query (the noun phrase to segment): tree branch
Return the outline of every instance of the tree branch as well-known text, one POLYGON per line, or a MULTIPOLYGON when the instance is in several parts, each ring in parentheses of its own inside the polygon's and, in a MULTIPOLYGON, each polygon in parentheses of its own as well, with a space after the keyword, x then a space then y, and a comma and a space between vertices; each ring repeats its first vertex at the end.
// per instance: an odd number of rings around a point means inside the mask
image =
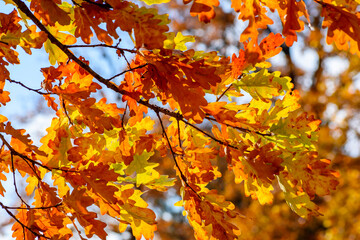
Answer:
POLYGON ((42 95, 50 95, 55 93, 53 93, 41 92, 40 89, 42 88, 38 89, 34 89, 29 87, 22 83, 21 82, 10 79, 6 79, 11 83, 15 83, 27 89, 28 90, 35 92, 42 95))
MULTIPOLYGON (((257 131, 253 131, 249 129, 244 128, 230 125, 231 124, 224 123, 220 123, 226 125, 228 127, 230 127, 246 133, 254 133, 256 134, 264 137, 265 136, 274 136, 274 133, 270 132, 271 133, 261 133, 257 131)), ((205 119, 206 119, 217 122, 218 123, 219 123, 216 119, 208 116, 206 116, 205 119)))
MULTIPOLYGON (((38 233, 37 233, 23 223, 18 219, 16 217, 1 201, 0 204, 0 205, 8 214, 10 216, 17 222, 21 225, 23 229, 26 229, 31 232, 34 236, 46 238, 44 239, 52 239, 42 234, 38 233)), ((25 238, 25 230, 24 232, 24 240, 25 238)))
POLYGON ((136 50, 121 48, 118 47, 118 44, 114 46, 110 45, 102 44, 90 44, 88 45, 64 45, 64 47, 69 48, 91 48, 100 47, 111 48, 125 52, 125 51, 131 53, 137 53, 137 50, 136 50))
POLYGON ((47 209, 54 208, 59 206, 63 204, 62 202, 61 202, 57 204, 52 206, 42 207, 29 207, 31 206, 27 207, 14 207, 6 206, 4 205, 5 208, 10 209, 18 210, 21 209, 26 210, 30 210, 43 209, 41 210, 47 209))
POLYGON ((230 86, 217 98, 216 101, 217 103, 225 94, 232 86, 232 84, 230 84, 230 86))

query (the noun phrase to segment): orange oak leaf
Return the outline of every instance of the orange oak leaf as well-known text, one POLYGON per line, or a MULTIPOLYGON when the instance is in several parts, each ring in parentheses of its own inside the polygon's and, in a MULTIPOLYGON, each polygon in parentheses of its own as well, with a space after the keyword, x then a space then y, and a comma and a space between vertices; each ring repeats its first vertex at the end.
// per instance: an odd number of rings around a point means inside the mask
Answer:
MULTIPOLYGON (((13 10, 12 12, 8 14, 0 13, 0 24, 1 22, 0 29, 0 33, 4 34, 11 33, 15 34, 20 32, 22 27, 21 26, 19 23, 21 20, 21 19, 18 15, 16 10, 13 10)), ((0 37, 3 38, 3 36, 0 37)))
MULTIPOLYGON (((219 1, 217 0, 194 0, 194 1, 191 7, 190 12, 191 16, 198 16, 199 21, 206 22, 204 23, 209 23, 211 19, 213 19, 214 18, 216 14, 215 15, 214 7, 216 7, 219 5, 219 1)), ((183 0, 184 4, 187 4, 191 2, 193 0, 183 0)))
MULTIPOLYGON (((245 110, 243 109, 247 107, 245 106, 235 106, 235 104, 228 104, 225 102, 212 102, 214 103, 209 103, 208 106, 202 108, 205 112, 215 118, 215 120, 219 123, 225 124, 231 127, 238 128, 246 127, 248 129, 257 129, 261 128, 261 124, 258 122, 252 122, 248 121, 248 119, 244 117, 238 116, 238 111, 245 110)), ((224 138, 227 139, 227 137, 224 138)))
POLYGON ((329 3, 323 2, 319 2, 322 6, 322 10, 321 14, 324 18, 323 24, 323 28, 328 28, 327 36, 326 40, 328 44, 335 43, 335 46, 340 50, 347 50, 349 49, 352 54, 356 53, 359 57, 360 55, 360 12, 354 13, 349 12, 346 8, 339 6, 335 6, 329 3))
POLYGON ((116 182, 119 175, 112 170, 110 170, 108 165, 100 163, 96 165, 94 163, 90 163, 88 167, 83 172, 82 170, 80 174, 82 178, 86 183, 87 188, 92 190, 95 193, 101 196, 110 203, 114 203, 118 200, 115 196, 115 192, 119 189, 116 187, 111 185, 107 185, 107 183, 112 182, 116 182))
POLYGON ((259 31, 258 33, 258 29, 266 29, 268 24, 269 25, 273 24, 273 21, 266 15, 267 11, 266 9, 259 0, 253 0, 249 1, 245 0, 232 0, 231 6, 235 11, 240 13, 238 18, 244 21, 249 21, 247 27, 242 33, 240 37, 240 42, 244 42, 250 38, 254 41, 257 42, 259 31))
POLYGON ((216 68, 205 64, 204 60, 200 60, 189 64, 190 65, 179 65, 180 69, 184 72, 188 80, 190 80, 199 84, 199 86, 209 91, 210 87, 210 86, 214 86, 221 81, 221 78, 217 75, 215 74, 216 68))
MULTIPOLYGON (((6 164, 4 163, 6 162, 1 161, 0 164, 0 196, 1 194, 4 198, 4 194, 6 191, 1 182, 2 181, 6 181, 7 179, 5 174, 4 173, 4 172, 7 173, 9 172, 9 170, 6 164)), ((0 159, 1 157, 1 152, 0 154, 0 159)))
MULTIPOLYGON (((36 236, 31 232, 27 229, 23 229, 23 228, 19 222, 15 222, 12 227, 11 229, 13 232, 12 237, 13 237, 17 240, 21 240, 25 239, 34 240, 36 239, 36 236)), ((31 227, 31 217, 35 216, 28 213, 26 209, 19 209, 17 215, 16 213, 16 218, 22 223, 26 226, 31 227)), ((25 208, 26 207, 24 204, 21 206, 25 208)), ((30 212, 33 213, 33 212, 34 211, 30 212)))
POLYGON ((207 102, 204 97, 206 92, 203 91, 217 85, 221 80, 220 75, 225 73, 221 71, 226 71, 226 68, 222 68, 218 67, 227 63, 222 58, 214 57, 210 58, 205 57, 196 61, 192 59, 195 53, 194 51, 187 51, 181 56, 173 55, 170 57, 166 57, 167 54, 173 52, 170 50, 162 50, 156 55, 152 53, 146 53, 144 58, 148 65, 147 67, 148 71, 143 77, 152 79, 158 88, 161 99, 173 98, 176 102, 180 108, 185 118, 192 119, 196 122, 201 122, 205 116, 201 106, 206 106, 207 102))
POLYGON ((1 57, 5 57, 9 63, 16 64, 20 63, 17 57, 17 52, 9 48, 15 48, 19 45, 29 54, 31 54, 31 48, 41 48, 46 40, 48 38, 44 32, 36 32, 36 25, 28 26, 27 25, 27 29, 21 33, 22 27, 19 23, 21 19, 17 14, 15 10, 8 14, 0 13, 0 49, 1 57))
MULTIPOLYGON (((5 81, 8 79, 10 79, 10 74, 6 67, 6 66, 10 64, 2 59, 4 58, 0 58, 0 73, 1 71, 0 78, 0 104, 4 105, 8 102, 10 101, 9 94, 11 94, 7 91, 4 91, 5 81)), ((0 45, 2 44, 1 42, 0 45)))
POLYGON ((108 3, 113 6, 113 10, 107 13, 107 28, 112 35, 112 36, 117 37, 116 29, 119 28, 124 31, 128 32, 130 35, 134 34, 135 46, 137 48, 145 47, 147 49, 158 49, 163 47, 163 42, 166 38, 165 34, 170 28, 166 25, 170 22, 166 14, 162 15, 158 14, 158 10, 151 8, 139 7, 133 3, 122 1, 109 0, 108 3))
POLYGON ((297 155, 296 159, 289 169, 291 171, 292 175, 296 181, 312 199, 316 196, 314 195, 323 196, 329 194, 331 190, 335 190, 337 185, 339 184, 338 177, 341 175, 333 170, 329 169, 330 164, 330 160, 326 159, 319 159, 317 152, 302 152, 297 155))
POLYGON ((277 174, 285 168, 281 164, 284 160, 278 156, 283 152, 279 151, 281 150, 273 151, 274 145, 273 143, 269 143, 263 146, 257 146, 259 143, 256 144, 257 147, 248 154, 244 155, 244 157, 251 168, 249 176, 261 179, 262 181, 271 183, 277 174))
POLYGON ((9 96, 11 94, 7 91, 3 91, 1 88, 0 91, 0 104, 5 105, 11 100, 9 96))
POLYGON ((29 27, 28 28, 28 29, 22 33, 21 34, 19 37, 19 44, 28 54, 32 54, 31 49, 32 48, 38 49, 42 47, 44 43, 47 39, 47 37, 45 33, 41 31, 42 32, 36 32, 36 27, 37 26, 33 25, 29 27))
POLYGON ((282 49, 280 46, 284 43, 283 37, 279 34, 271 33, 261 41, 259 45, 253 40, 244 43, 244 50, 241 49, 239 52, 239 57, 234 54, 232 56, 232 77, 237 78, 241 75, 246 68, 255 66, 255 64, 260 63, 280 53, 282 49))
POLYGON ((79 222, 84 228, 86 236, 90 238, 95 234, 101 239, 104 240, 106 239, 107 234, 104 229, 107 225, 99 220, 96 220, 97 214, 93 212, 89 212, 86 208, 94 204, 94 200, 86 194, 86 190, 82 188, 76 187, 71 193, 64 196, 63 201, 67 207, 71 209, 73 215, 79 222))
POLYGON ((75 33, 75 37, 80 37, 85 43, 90 44, 91 42, 91 38, 93 35, 91 28, 95 31, 97 38, 101 41, 109 45, 111 45, 113 41, 106 30, 105 30, 98 26, 102 23, 100 19, 106 15, 106 11, 101 8, 84 2, 80 7, 75 8, 75 22, 74 22, 77 27, 75 33))
MULTIPOLYGON (((20 62, 18 58, 18 53, 11 48, 15 48, 19 42, 19 35, 21 35, 21 30, 22 28, 19 22, 22 19, 17 14, 16 10, 14 10, 8 14, 0 13, 0 68, 1 72, 0 77, 0 91, 4 90, 3 89, 5 80, 9 78, 9 73, 5 67, 8 63, 15 64, 19 64, 20 62), (4 57, 6 60, 5 62, 4 57)), ((3 102, 7 102, 4 99, 3 102)))
POLYGON ((44 23, 51 25, 49 26, 54 26, 56 22, 57 22, 62 25, 67 25, 70 23, 71 19, 69 16, 69 12, 66 12, 63 8, 63 7, 58 6, 61 4, 61 0, 34 0, 36 1, 31 1, 30 7, 34 12, 35 16, 36 16, 44 21, 44 23))
POLYGON ((57 111, 58 109, 58 105, 55 101, 55 98, 47 95, 43 95, 43 96, 47 102, 47 105, 53 109, 53 110, 57 111))
POLYGON ((196 239, 225 239, 227 240, 238 239, 241 232, 239 228, 235 224, 242 220, 242 215, 237 212, 234 205, 232 203, 225 201, 224 197, 217 194, 216 190, 212 190, 201 193, 201 198, 190 189, 187 186, 184 190, 184 194, 182 202, 185 210, 188 214, 189 223, 193 226, 196 239))
POLYGON ((122 220, 130 224, 134 235, 137 240, 140 240, 143 236, 146 239, 152 239, 154 236, 154 232, 157 228, 155 218, 155 214, 152 210, 147 208, 148 204, 141 198, 141 192, 133 189, 125 188, 119 193, 119 198, 122 202, 121 207, 123 213, 121 217, 122 220))
POLYGON ((70 195, 68 193, 64 198, 64 202, 72 211, 72 215, 79 221, 80 225, 84 227, 86 236, 90 238, 95 234, 101 239, 106 239, 107 234, 104 229, 106 224, 98 220, 96 220, 97 214, 93 212, 89 212, 86 208, 90 206, 94 203, 94 200, 86 194, 86 190, 84 189, 75 188, 70 195))
POLYGON ((243 71, 249 64, 246 59, 245 55, 245 51, 241 50, 239 52, 239 56, 236 56, 235 52, 234 54, 233 52, 231 64, 232 68, 232 77, 235 79, 239 78, 242 75, 243 71))
POLYGON ((259 47, 262 53, 262 55, 264 59, 268 59, 280 53, 282 49, 280 46, 284 43, 284 40, 280 33, 274 34, 275 33, 270 33, 268 36, 263 39, 259 45, 259 47))
POLYGON ((292 46, 294 41, 297 41, 297 37, 296 32, 300 32, 304 30, 304 22, 299 18, 304 15, 306 19, 309 23, 310 21, 309 16, 306 9, 306 6, 303 0, 298 1, 294 0, 287 0, 283 2, 276 3, 274 4, 278 4, 277 8, 280 18, 283 23, 283 30, 282 32, 285 37, 285 42, 287 46, 292 46))
POLYGON ((37 146, 33 145, 33 141, 30 139, 30 135, 28 134, 25 135, 26 130, 22 129, 17 129, 13 128, 11 123, 7 122, 5 126, 4 123, 0 123, 0 132, 3 132, 11 136, 12 136, 12 140, 16 139, 17 140, 23 144, 20 148, 15 150, 22 152, 28 152, 32 151, 41 156, 46 156, 47 154, 39 149, 37 146), (26 146, 25 148, 23 147, 26 146))

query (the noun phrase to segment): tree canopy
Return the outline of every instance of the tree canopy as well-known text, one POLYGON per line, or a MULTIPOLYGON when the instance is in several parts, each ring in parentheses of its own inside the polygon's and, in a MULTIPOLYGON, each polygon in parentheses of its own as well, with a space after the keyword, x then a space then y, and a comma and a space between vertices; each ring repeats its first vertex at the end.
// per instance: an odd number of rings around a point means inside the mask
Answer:
MULTIPOLYGON (((115 232, 129 231, 137 239, 153 239, 161 230, 167 226, 154 208, 159 200, 166 201, 172 188, 182 199, 170 208, 181 208, 197 239, 233 239, 252 237, 249 222, 255 221, 227 197, 226 189, 236 185, 241 187, 245 196, 262 205, 274 203, 274 195, 282 194, 282 200, 288 207, 277 210, 287 212, 289 208, 302 219, 321 216, 324 212, 319 198, 329 194, 340 184, 339 172, 330 168, 330 160, 323 145, 336 144, 335 140, 319 141, 319 132, 326 136, 327 126, 320 130, 322 112, 316 106, 315 94, 308 94, 309 102, 301 98, 303 91, 297 88, 296 73, 289 71, 290 78, 272 67, 271 58, 289 49, 302 35, 311 32, 310 46, 323 50, 321 27, 326 29, 325 40, 337 51, 347 51, 354 64, 360 55, 360 19, 357 1, 334 0, 314 1, 319 11, 311 14, 308 1, 297 0, 275 1, 231 1, 231 12, 238 12, 238 20, 248 23, 237 40, 242 47, 228 57, 215 51, 196 51, 196 36, 186 33, 199 28, 189 22, 182 26, 171 16, 189 10, 191 16, 221 32, 216 21, 226 22, 226 16, 219 6, 219 1, 185 0, 178 6, 167 5, 168 14, 164 14, 163 4, 173 1, 163 0, 124 1, 106 0, 62 1, 58 0, 3 0, 7 4, 13 5, 13 11, 0 13, 0 108, 17 101, 12 96, 12 84, 18 85, 32 94, 40 96, 54 116, 39 144, 35 144, 32 136, 5 115, 0 115, 0 207, 12 220, 13 237, 17 239, 70 239, 76 231, 82 239, 96 236, 105 240, 110 230, 104 227, 117 225, 115 232), (44 77, 37 80, 41 89, 30 88, 22 79, 13 79, 8 69, 9 65, 21 64, 19 57, 20 48, 30 56, 35 49, 44 49, 48 56, 48 66, 39 69, 44 77), (113 52, 124 68, 109 77, 96 70, 93 64, 111 64, 79 55, 79 49, 106 49, 113 52), (9 190, 2 184, 6 181, 12 181, 19 204, 15 206, 6 205, 1 199, 6 198, 9 190), (131 46, 124 43, 123 38, 130 39, 131 46), (18 184, 21 178, 25 180, 25 186, 18 184)), ((318 81, 312 84, 313 93, 326 90, 318 81)))

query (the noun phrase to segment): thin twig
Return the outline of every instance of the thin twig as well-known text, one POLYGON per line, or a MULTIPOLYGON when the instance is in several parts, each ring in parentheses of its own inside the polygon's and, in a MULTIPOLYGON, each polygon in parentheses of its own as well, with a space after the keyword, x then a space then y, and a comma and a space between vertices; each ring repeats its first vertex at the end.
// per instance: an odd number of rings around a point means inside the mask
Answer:
POLYGON ((120 73, 115 75, 112 77, 106 80, 110 81, 115 78, 120 76, 126 73, 127 72, 134 71, 134 70, 142 68, 148 65, 148 63, 144 64, 143 64, 136 67, 125 70, 120 73))
POLYGON ((123 56, 127 64, 128 68, 131 68, 130 62, 128 60, 123 51, 121 51, 121 53, 123 56))
POLYGON ((19 193, 18 190, 16 182, 16 178, 14 164, 13 153, 9 153, 11 154, 11 166, 13 177, 13 182, 15 189, 15 191, 17 195, 23 204, 24 204, 28 207, 30 207, 23 199, 19 193))
POLYGON ((65 103, 65 100, 63 98, 61 99, 63 110, 64 108, 64 112, 67 117, 70 124, 71 125, 73 125, 73 123, 69 115, 68 114, 65 103))
POLYGON ((31 206, 27 207, 14 207, 6 206, 4 207, 8 209, 21 210, 19 209, 27 210, 31 210, 42 209, 42 210, 46 209, 55 208, 63 204, 62 202, 61 202, 57 204, 52 206, 44 207, 29 207, 31 206))
POLYGON ((232 84, 230 84, 230 86, 217 98, 216 101, 217 103, 225 94, 232 86, 232 84))
POLYGON ((117 47, 118 47, 122 39, 120 37, 116 45, 114 46, 117 47))
POLYGON ((115 46, 103 44, 99 44, 79 45, 63 45, 64 47, 69 48, 87 48, 102 47, 111 48, 122 51, 127 52, 133 53, 137 53, 137 51, 136 50, 121 48, 118 47, 118 42, 115 46))
POLYGON ((21 82, 10 79, 6 79, 11 83, 15 83, 19 85, 20 85, 28 90, 35 92, 42 95, 50 95, 55 93, 40 92, 42 91, 39 91, 43 88, 38 89, 34 89, 29 87, 22 83, 21 82))
MULTIPOLYGON (((224 123, 220 123, 226 125, 228 127, 230 127, 246 133, 254 133, 261 136, 265 137, 266 136, 274 136, 274 133, 270 132, 271 133, 261 133, 257 131, 253 131, 249 129, 244 128, 230 125, 231 124, 224 123)), ((216 119, 208 116, 207 116, 204 118, 209 120, 219 122, 216 119)))
POLYGON ((187 179, 185 175, 183 173, 176 159, 176 155, 172 147, 164 126, 161 118, 159 112, 156 112, 156 114, 159 120, 162 130, 163 134, 166 139, 169 146, 170 150, 171 153, 176 166, 179 171, 182 181, 184 182, 186 186, 190 188, 198 197, 200 199, 202 199, 200 195, 191 187, 187 181, 187 179))

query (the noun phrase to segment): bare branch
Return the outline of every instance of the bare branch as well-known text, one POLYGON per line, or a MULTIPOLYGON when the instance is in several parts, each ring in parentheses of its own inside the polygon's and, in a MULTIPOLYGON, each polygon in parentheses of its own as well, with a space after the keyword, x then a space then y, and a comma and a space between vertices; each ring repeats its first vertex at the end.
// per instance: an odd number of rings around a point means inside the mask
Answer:
POLYGON ((136 50, 121 48, 118 47, 119 42, 114 46, 104 44, 100 44, 78 45, 63 45, 64 47, 69 48, 90 48, 101 47, 110 48, 122 51, 122 52, 137 53, 137 51, 136 50))
POLYGON ((148 65, 147 63, 145 64, 143 64, 136 67, 125 70, 122 72, 118 74, 117 74, 112 77, 106 80, 110 81, 115 78, 120 76, 126 73, 127 72, 128 72, 138 69, 142 68, 148 65))
POLYGON ((232 86, 232 84, 219 96, 216 100, 217 103, 225 94, 232 86))

